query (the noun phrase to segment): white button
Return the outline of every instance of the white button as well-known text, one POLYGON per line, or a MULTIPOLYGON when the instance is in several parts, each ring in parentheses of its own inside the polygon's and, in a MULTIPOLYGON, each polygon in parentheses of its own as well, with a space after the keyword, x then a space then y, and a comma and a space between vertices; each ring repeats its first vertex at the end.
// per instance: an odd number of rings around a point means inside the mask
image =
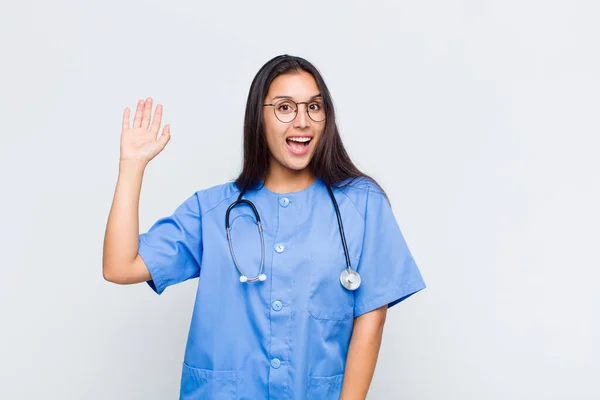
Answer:
POLYGON ((276 369, 280 368, 281 364, 281 361, 279 359, 275 358, 271 360, 271 366, 275 369, 276 369))
POLYGON ((289 199, 286 197, 281 197, 279 201, 281 206, 283 207, 287 207, 289 204, 289 199))
POLYGON ((278 301, 274 301, 272 305, 273 310, 278 311, 280 311, 282 308, 282 302, 277 300, 278 301))
POLYGON ((275 247, 275 251, 278 253, 282 253, 284 251, 285 247, 283 244, 276 244, 275 247))

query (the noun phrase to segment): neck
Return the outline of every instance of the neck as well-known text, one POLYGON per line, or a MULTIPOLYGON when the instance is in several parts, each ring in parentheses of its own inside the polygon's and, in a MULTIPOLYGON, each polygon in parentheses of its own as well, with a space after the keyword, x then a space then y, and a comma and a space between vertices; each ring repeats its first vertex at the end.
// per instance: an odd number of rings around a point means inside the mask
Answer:
POLYGON ((315 176, 308 167, 302 170, 298 171, 283 168, 271 167, 268 172, 264 180, 264 184, 266 188, 275 193, 289 193, 304 190, 313 184, 316 178, 315 176))

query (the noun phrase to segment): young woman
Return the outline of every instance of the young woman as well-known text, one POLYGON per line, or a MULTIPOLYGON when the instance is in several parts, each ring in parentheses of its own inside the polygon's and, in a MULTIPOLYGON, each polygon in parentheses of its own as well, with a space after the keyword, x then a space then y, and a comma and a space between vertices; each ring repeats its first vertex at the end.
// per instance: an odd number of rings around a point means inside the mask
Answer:
POLYGON ((152 99, 139 100, 132 127, 129 108, 125 109, 122 126, 120 172, 104 240, 103 274, 106 280, 121 284, 145 282, 159 295, 169 286, 199 276, 197 294, 182 368, 181 399, 365 399, 374 372, 387 309, 426 287, 396 221, 385 193, 376 182, 357 169, 345 151, 337 128, 331 94, 317 69, 305 59, 284 55, 273 58, 262 67, 251 84, 245 113, 243 170, 235 181, 195 192, 169 216, 158 220, 146 233, 138 235, 138 206, 143 173, 148 162, 164 149, 171 135, 167 124, 158 138, 163 106, 157 105, 152 122, 152 99))

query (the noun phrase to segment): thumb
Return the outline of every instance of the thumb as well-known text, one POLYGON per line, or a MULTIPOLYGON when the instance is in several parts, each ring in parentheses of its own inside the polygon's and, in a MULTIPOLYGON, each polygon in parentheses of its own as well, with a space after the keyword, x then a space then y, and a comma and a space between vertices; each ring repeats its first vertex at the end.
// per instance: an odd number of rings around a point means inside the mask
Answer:
POLYGON ((164 148, 169 141, 171 137, 170 132, 170 125, 166 125, 163 129, 162 133, 158 139, 159 140, 157 140, 162 150, 163 147, 164 148))

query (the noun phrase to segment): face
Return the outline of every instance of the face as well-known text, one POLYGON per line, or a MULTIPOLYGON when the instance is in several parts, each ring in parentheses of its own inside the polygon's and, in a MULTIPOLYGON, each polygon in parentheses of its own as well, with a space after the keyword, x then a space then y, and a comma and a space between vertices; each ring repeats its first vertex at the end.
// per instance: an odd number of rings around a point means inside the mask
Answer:
POLYGON ((291 110, 289 103, 280 103, 278 107, 268 106, 264 107, 264 114, 265 132, 270 154, 270 169, 281 168, 288 172, 305 170, 312 158, 324 130, 325 120, 316 122, 310 118, 307 112, 307 108, 316 115, 316 110, 320 109, 324 111, 324 107, 320 92, 315 80, 311 74, 303 71, 299 73, 294 72, 281 75, 274 79, 264 100, 264 104, 275 104, 283 99, 290 99, 296 102, 305 102, 309 104, 299 104, 295 114, 291 110), (295 115, 295 120, 288 123, 280 121, 273 112, 276 107, 281 115, 287 115, 290 120, 295 115))

